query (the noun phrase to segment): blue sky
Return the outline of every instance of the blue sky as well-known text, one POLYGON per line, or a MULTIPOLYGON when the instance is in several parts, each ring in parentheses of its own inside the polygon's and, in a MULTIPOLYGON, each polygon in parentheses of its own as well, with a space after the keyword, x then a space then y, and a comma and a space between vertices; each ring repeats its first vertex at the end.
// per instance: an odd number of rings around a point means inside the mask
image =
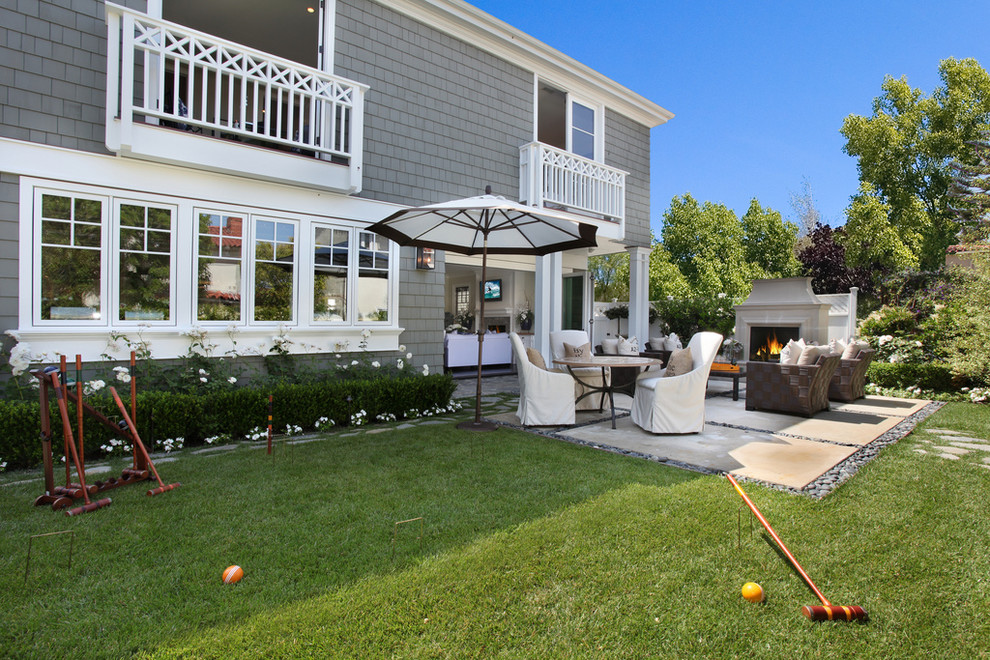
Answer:
POLYGON ((834 225, 844 224, 844 210, 858 187, 856 160, 842 152, 845 141, 838 131, 848 114, 870 115, 885 75, 906 76, 910 84, 928 94, 939 84, 938 63, 946 57, 976 58, 984 68, 990 68, 990 0, 871 1, 715 2, 682 0, 667 2, 606 2, 586 0, 469 0, 476 6, 609 77, 676 114, 675 118, 652 131, 652 183, 651 222, 656 232, 673 196, 690 192, 697 200, 723 203, 741 216, 754 198, 792 218, 791 195, 800 193, 807 178, 822 218, 834 225))

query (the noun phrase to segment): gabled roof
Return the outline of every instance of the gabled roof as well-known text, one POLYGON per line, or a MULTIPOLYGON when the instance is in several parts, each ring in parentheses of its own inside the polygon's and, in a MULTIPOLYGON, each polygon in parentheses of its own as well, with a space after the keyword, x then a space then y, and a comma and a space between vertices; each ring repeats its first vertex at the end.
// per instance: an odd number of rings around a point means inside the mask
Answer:
POLYGON ((602 102, 608 107, 650 128, 663 124, 675 115, 671 112, 527 34, 462 0, 374 0, 381 4, 415 19, 530 71, 573 92, 602 102))

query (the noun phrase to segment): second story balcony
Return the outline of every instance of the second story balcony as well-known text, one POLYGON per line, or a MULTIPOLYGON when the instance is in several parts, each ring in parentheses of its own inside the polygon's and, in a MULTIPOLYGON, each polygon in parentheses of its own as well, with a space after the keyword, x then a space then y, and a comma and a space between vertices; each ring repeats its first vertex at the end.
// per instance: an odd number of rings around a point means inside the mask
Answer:
POLYGON ((533 142, 520 148, 520 199, 533 206, 558 208, 604 220, 622 225, 625 219, 626 172, 539 142, 533 142))
POLYGON ((106 142, 108 149, 121 155, 350 194, 361 190, 364 95, 368 86, 188 28, 110 3, 105 4, 108 29, 106 142))

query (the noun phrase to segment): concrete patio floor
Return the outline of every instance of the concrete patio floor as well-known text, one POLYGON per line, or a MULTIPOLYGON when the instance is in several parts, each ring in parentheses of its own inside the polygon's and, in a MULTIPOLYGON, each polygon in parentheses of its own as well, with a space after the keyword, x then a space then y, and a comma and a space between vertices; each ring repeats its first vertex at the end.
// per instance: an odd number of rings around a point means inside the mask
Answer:
MULTIPOLYGON (((596 412, 579 412, 575 426, 530 428, 526 430, 604 450, 636 456, 686 469, 710 473, 729 472, 736 476, 759 481, 786 490, 821 497, 854 474, 858 467, 875 456, 881 448, 908 434, 919 421, 939 407, 929 401, 869 396, 852 403, 833 402, 832 409, 809 418, 774 413, 745 410, 745 390, 743 386, 739 401, 731 401, 729 381, 711 380, 706 405, 706 423, 703 433, 681 435, 655 435, 638 428, 628 415, 631 399, 623 394, 616 397, 617 421, 613 431, 609 416, 596 412)), ((483 395, 518 395, 518 379, 512 375, 482 378, 483 395)), ((500 411, 487 414, 485 418, 519 428, 514 399, 500 411)), ((475 393, 476 380, 459 380, 456 397, 468 397, 475 393)))

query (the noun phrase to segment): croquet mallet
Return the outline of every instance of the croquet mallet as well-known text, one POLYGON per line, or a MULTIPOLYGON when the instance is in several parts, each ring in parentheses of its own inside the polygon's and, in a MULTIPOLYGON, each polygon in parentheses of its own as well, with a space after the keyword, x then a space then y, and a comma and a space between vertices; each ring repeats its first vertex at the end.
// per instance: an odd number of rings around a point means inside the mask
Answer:
POLYGON ((132 420, 115 388, 111 385, 109 389, 126 423, 134 444, 147 464, 158 483, 160 487, 147 491, 147 496, 154 496, 174 489, 181 486, 181 483, 164 484, 159 475, 144 445, 139 436, 132 420))
POLYGON ((756 506, 744 492, 731 474, 726 473, 727 478, 747 505, 771 536, 778 546, 784 553, 792 565, 820 600, 823 604, 819 606, 802 606, 802 614, 812 621, 836 620, 840 621, 868 620, 868 614, 861 606, 834 606, 827 600, 782 541, 756 506))

